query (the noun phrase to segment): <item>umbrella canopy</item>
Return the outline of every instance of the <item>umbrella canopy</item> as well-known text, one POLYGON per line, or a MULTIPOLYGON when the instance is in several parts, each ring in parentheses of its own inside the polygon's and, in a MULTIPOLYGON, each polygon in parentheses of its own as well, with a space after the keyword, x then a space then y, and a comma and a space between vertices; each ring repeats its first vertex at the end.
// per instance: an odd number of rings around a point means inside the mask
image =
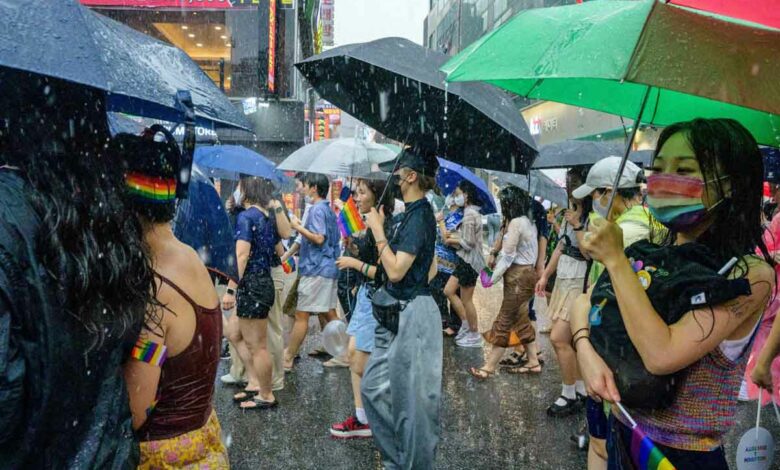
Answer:
POLYGON ((241 174, 266 178, 274 182, 277 186, 281 186, 285 180, 283 173, 275 168, 274 163, 258 153, 242 146, 232 145, 220 145, 218 146, 200 146, 196 148, 194 159, 195 163, 202 168, 207 176, 234 180, 238 180, 241 174))
POLYGON ((727 16, 765 25, 776 29, 780 29, 780 10, 775 3, 763 0, 669 0, 670 3, 727 16))
POLYGON ((189 198, 180 201, 173 221, 173 230, 177 239, 195 249, 209 270, 218 274, 227 279, 238 281, 238 272, 235 253, 235 243, 229 218, 218 193, 207 177, 198 167, 194 165, 189 191, 189 198))
POLYGON ((662 126, 699 117, 736 119, 751 131, 759 143, 780 146, 780 80, 780 30, 760 27, 651 0, 639 1, 603 1, 558 7, 526 10, 471 45, 443 67, 452 81, 482 80, 525 97, 555 101, 637 119, 641 110, 640 121, 662 126), (510 44, 520 44, 524 47, 506 47, 510 44))
POLYGON ((529 168, 536 154, 534 141, 525 122, 509 96, 496 88, 485 84, 451 84, 445 94, 444 75, 437 69, 449 59, 446 55, 426 48, 401 38, 384 38, 371 42, 341 46, 295 64, 321 96, 392 139, 436 152, 453 161, 476 167, 513 171, 529 168))
POLYGON ((536 196, 549 201, 561 207, 568 207, 568 198, 565 188, 560 186, 539 170, 532 170, 530 173, 530 188, 529 183, 528 175, 509 173, 497 171, 487 171, 495 180, 498 185, 512 185, 529 192, 532 196, 536 196))
POLYGON ((251 125, 209 78, 182 50, 152 38, 79 5, 76 0, 61 0, 47 3, 44 8, 37 0, 18 0, 10 2, 0 2, 0 66, 46 75, 93 87, 107 92, 108 110, 176 122, 184 121, 184 111, 177 106, 176 95, 178 90, 186 90, 191 93, 196 113, 197 124, 204 127, 225 126, 251 129, 251 125))
MULTIPOLYGON (((540 147, 539 157, 535 160, 533 168, 539 169, 563 168, 581 165, 591 165, 608 156, 618 156, 624 153, 625 145, 612 142, 586 141, 575 140, 568 140, 540 147)), ((629 156, 630 161, 647 168, 652 160, 653 150, 643 150, 641 151, 632 151, 629 156)))
POLYGON ((300 148, 287 157, 278 167, 282 171, 299 171, 324 174, 339 177, 374 177, 378 169, 376 165, 395 159, 397 152, 383 145, 351 138, 344 138, 340 139, 329 139, 314 142, 300 148))
POLYGON ((439 164, 440 165, 436 176, 436 183, 445 195, 451 194, 460 182, 465 179, 474 185, 477 189, 479 200, 480 212, 485 215, 497 212, 493 196, 484 181, 470 170, 461 165, 442 158, 438 158, 439 164))

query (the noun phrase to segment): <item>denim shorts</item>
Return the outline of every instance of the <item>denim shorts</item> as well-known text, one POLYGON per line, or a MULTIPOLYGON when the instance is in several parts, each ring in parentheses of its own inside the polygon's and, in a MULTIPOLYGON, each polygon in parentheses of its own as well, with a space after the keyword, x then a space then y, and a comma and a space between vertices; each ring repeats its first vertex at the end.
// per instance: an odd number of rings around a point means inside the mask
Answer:
POLYGON ((356 349, 366 353, 371 353, 374 349, 374 339, 377 322, 372 313, 372 305, 368 295, 368 289, 365 283, 359 289, 355 306, 347 329, 347 333, 355 338, 356 349))

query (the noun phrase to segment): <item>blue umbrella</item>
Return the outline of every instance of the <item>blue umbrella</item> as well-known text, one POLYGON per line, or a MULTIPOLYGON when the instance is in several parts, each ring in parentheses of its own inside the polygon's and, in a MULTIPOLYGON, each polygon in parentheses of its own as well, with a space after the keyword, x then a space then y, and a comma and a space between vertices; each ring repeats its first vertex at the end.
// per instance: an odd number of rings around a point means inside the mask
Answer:
POLYGON ((205 174, 197 167, 193 165, 192 176, 189 191, 189 198, 180 200, 173 222, 173 230, 177 239, 195 249, 209 270, 227 279, 238 280, 238 271, 236 261, 235 243, 229 218, 218 193, 205 174))
POLYGON ((485 215, 497 212, 494 200, 485 182, 470 170, 461 165, 442 158, 438 158, 439 164, 439 168, 436 178, 436 183, 442 190, 445 195, 451 194, 462 180, 465 179, 473 184, 477 189, 480 201, 481 213, 485 215))
POLYGON ((285 180, 283 173, 277 170, 273 162, 246 147, 233 145, 220 145, 218 146, 201 146, 196 149, 194 160, 197 165, 204 169, 208 176, 234 180, 239 179, 240 174, 244 174, 266 178, 272 180, 277 186, 281 186, 285 180))
POLYGON ((176 91, 185 90, 191 93, 196 115, 196 124, 208 128, 225 126, 251 129, 251 125, 241 113, 216 86, 213 82, 182 50, 148 36, 81 6, 76 0, 61 0, 46 2, 45 6, 38 0, 16 0, 9 2, 0 2, 0 66, 59 78, 106 91, 108 110, 176 122, 184 121, 184 111, 177 102, 176 91))

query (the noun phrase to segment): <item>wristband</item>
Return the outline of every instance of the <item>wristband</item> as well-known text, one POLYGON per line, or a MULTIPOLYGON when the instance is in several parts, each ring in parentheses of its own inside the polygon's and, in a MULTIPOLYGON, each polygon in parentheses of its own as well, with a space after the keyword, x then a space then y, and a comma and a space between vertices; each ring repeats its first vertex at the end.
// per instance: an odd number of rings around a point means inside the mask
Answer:
POLYGON ((226 291, 226 293, 230 295, 235 296, 236 292, 237 291, 233 288, 227 288, 226 291))
POLYGON ((575 228, 574 226, 572 229, 574 231, 580 231, 584 230, 585 227, 584 224, 579 225, 581 226, 575 228))
POLYGON ((284 208, 281 206, 276 208, 275 207, 274 212, 277 214, 282 213, 284 212, 284 208))
POLYGON ((578 334, 583 331, 589 331, 589 327, 584 327, 575 331, 572 335, 572 339, 574 339, 577 335, 578 334))

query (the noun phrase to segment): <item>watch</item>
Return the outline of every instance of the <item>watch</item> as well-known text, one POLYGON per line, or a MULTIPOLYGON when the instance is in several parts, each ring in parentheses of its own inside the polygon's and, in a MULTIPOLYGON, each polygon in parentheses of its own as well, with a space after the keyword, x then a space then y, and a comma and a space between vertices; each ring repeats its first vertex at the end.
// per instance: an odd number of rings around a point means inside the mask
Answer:
POLYGON ((274 211, 277 214, 282 213, 284 212, 284 208, 281 206, 278 207, 274 209, 274 211))
POLYGON ((232 288, 227 288, 226 290, 227 294, 234 296, 235 296, 236 292, 236 290, 232 288))

